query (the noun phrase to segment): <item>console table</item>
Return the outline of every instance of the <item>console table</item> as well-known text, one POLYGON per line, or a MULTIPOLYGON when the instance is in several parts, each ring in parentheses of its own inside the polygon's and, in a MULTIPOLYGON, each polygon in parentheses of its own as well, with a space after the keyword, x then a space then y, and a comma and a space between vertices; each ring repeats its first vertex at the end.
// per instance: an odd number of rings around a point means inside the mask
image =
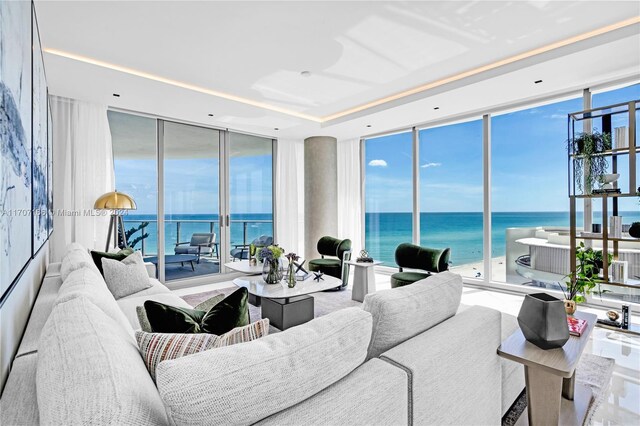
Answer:
POLYGON ((586 320, 588 324, 587 328, 580 337, 571 336, 565 345, 561 348, 546 350, 541 349, 526 340, 519 328, 501 344, 497 351, 500 356, 524 365, 527 394, 527 415, 523 412, 516 425, 582 425, 593 394, 589 388, 575 384, 575 368, 588 341, 597 319, 596 315, 577 311, 574 315, 577 318, 586 320))

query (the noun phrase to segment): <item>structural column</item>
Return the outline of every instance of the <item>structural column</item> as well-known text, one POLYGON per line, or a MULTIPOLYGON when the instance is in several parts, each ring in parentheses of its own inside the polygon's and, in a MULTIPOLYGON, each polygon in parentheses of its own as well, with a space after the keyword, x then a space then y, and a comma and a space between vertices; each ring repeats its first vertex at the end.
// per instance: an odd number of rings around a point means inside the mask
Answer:
POLYGON ((304 140, 304 177, 305 219, 305 259, 310 260, 320 257, 316 247, 319 239, 324 235, 337 236, 337 148, 337 138, 326 136, 314 136, 304 140))

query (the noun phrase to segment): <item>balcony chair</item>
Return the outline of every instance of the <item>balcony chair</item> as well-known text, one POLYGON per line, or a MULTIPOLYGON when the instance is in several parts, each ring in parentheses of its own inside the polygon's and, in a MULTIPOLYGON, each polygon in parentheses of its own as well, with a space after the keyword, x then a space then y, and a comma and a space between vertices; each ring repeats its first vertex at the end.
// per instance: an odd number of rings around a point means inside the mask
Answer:
POLYGON ((328 236, 324 236, 317 242, 317 251, 321 254, 321 259, 314 259, 309 261, 309 271, 322 272, 328 275, 342 280, 342 285, 329 291, 336 290, 341 290, 347 287, 349 274, 349 270, 348 266, 345 262, 351 259, 351 240, 348 239, 342 240, 328 236), (324 256, 330 256, 329 258, 324 256))
POLYGON ((218 248, 218 244, 216 241, 216 233, 193 233, 189 242, 177 242, 174 249, 175 254, 195 254, 197 257, 197 263, 200 263, 200 257, 203 255, 209 255, 213 258, 215 252, 215 257, 219 258, 218 248))
POLYGON ((390 280, 392 288, 408 285, 428 277, 433 273, 439 273, 447 270, 450 254, 450 248, 440 249, 434 249, 407 243, 402 243, 396 248, 395 255, 396 262, 399 267, 399 272, 392 275, 390 280), (404 271, 404 268, 426 271, 425 273, 414 271, 404 271))
MULTIPOLYGON (((229 252, 234 262, 237 259, 241 260, 249 258, 249 244, 242 244, 238 245, 234 245, 234 248, 229 252)), ((254 240, 250 243, 259 248, 265 247, 273 244, 273 236, 262 235, 254 240)))

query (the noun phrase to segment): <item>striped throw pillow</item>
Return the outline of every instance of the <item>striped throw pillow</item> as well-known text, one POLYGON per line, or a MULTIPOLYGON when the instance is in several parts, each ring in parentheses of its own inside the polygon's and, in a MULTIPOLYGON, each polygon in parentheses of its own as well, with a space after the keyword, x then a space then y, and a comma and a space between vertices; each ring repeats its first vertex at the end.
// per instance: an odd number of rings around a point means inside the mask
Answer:
POLYGON ((251 341, 268 335, 269 329, 269 319, 262 319, 243 327, 238 327, 220 336, 206 333, 186 334, 158 333, 150 333, 137 330, 136 335, 138 346, 150 374, 154 381, 156 368, 159 363, 165 360, 174 359, 207 350, 251 341))

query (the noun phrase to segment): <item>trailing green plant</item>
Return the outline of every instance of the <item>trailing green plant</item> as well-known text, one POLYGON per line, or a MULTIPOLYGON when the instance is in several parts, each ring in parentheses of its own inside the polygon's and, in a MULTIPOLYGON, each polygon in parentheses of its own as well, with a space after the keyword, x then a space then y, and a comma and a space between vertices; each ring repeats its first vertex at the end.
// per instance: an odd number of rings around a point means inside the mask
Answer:
POLYGON ((569 140, 568 149, 575 154, 574 160, 574 176, 578 189, 584 193, 584 189, 590 192, 600 176, 607 173, 609 164, 607 157, 599 154, 612 149, 612 142, 611 133, 603 133, 594 129, 592 133, 578 133, 574 138, 569 140))
MULTIPOLYGON (((602 250, 594 250, 590 247, 585 247, 584 242, 580 242, 580 244, 577 248, 576 253, 576 269, 575 276, 572 274, 568 275, 569 280, 566 283, 566 290, 563 289, 565 299, 574 301, 577 303, 582 303, 586 301, 586 296, 591 294, 596 286, 599 290, 594 292, 600 294, 605 291, 600 291, 600 284, 602 281, 599 277, 599 272, 603 262, 603 254, 602 250)), ((610 264, 613 258, 612 254, 608 253, 608 263, 610 264)))

